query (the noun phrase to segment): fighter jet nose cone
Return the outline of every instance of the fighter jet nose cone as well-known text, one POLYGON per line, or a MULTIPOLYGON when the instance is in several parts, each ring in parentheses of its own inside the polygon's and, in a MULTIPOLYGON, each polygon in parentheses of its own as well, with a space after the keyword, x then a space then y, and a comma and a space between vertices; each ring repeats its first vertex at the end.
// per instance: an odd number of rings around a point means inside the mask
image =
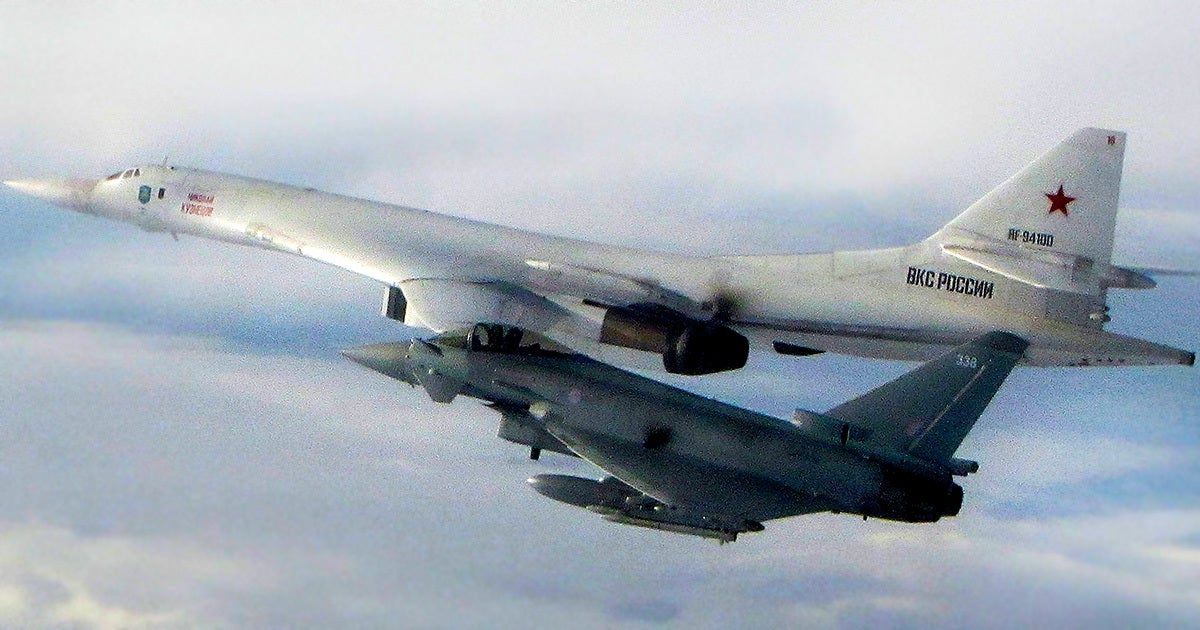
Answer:
POLYGON ((383 343, 345 349, 339 351, 344 357, 369 369, 412 384, 417 384, 411 370, 411 365, 406 356, 408 343, 383 343))
POLYGON ((392 344, 376 344, 340 350, 340 354, 352 361, 373 369, 379 370, 385 365, 394 363, 404 355, 397 354, 392 344))
POLYGON ((339 354, 356 363, 362 364, 366 364, 369 359, 368 354, 362 351, 362 348, 351 348, 349 349, 345 349, 339 350, 339 354))
POLYGON ((58 206, 74 210, 80 210, 86 207, 95 184, 93 180, 58 180, 20 179, 4 181, 5 185, 23 194, 40 199, 58 206))

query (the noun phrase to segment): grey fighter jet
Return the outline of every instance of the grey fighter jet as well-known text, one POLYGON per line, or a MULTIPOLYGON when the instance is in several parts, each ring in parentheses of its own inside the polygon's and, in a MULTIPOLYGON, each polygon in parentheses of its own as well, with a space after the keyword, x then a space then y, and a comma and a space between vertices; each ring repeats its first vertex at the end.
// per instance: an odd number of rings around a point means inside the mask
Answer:
POLYGON ((449 332, 432 339, 372 345, 343 351, 351 359, 380 373, 424 388, 435 402, 448 403, 460 395, 483 400, 502 415, 499 437, 530 447, 530 457, 537 459, 543 449, 583 458, 612 475, 601 480, 554 474, 535 475, 528 482, 542 495, 595 512, 610 521, 731 542, 741 533, 761 531, 763 521, 802 514, 829 511, 908 522, 932 522, 959 513, 964 491, 952 478, 978 471, 978 463, 954 457, 954 453, 1028 346, 1026 340, 1006 332, 990 332, 894 380, 822 414, 799 409, 791 421, 751 412, 645 378, 572 352, 539 335, 509 326, 478 324, 468 331, 449 332))

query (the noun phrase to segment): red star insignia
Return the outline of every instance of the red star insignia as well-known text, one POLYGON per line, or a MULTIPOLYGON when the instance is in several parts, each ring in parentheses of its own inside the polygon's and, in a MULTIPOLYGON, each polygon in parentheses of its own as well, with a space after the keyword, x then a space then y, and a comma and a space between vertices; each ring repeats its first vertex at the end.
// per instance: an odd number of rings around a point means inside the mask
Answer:
POLYGON ((1064 216, 1069 216, 1067 205, 1077 199, 1069 196, 1064 193, 1064 189, 1061 183, 1056 193, 1048 193, 1044 195, 1050 200, 1050 206, 1048 214, 1052 214, 1057 211, 1061 211, 1064 216))

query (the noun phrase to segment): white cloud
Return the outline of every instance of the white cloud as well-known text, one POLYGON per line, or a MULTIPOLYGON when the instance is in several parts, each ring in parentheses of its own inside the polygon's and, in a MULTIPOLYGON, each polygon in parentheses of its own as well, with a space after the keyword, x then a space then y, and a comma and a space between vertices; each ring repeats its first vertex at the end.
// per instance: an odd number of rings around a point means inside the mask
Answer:
POLYGON ((293 324, 355 307, 361 309, 364 322, 377 313, 384 288, 378 283, 335 268, 292 256, 187 237, 174 241, 167 235, 147 234, 124 224, 99 224, 97 219, 64 217, 72 231, 34 250, 23 260, 11 262, 21 268, 9 281, 9 300, 33 304, 71 304, 83 317, 108 309, 147 309, 149 315, 215 316, 225 320, 235 315, 286 316, 293 324), (109 238, 97 241, 88 238, 99 231, 109 238))
POLYGON ((986 486, 1018 493, 1010 498, 1028 497, 1050 486, 1076 484, 1084 481, 1123 477, 1135 471, 1159 468, 1170 468, 1185 461, 1189 451, 1184 447, 1137 443, 1130 439, 1108 435, 1055 433, 1030 427, 1014 434, 994 435, 980 446, 978 459, 986 463, 986 486))
POLYGON ((0 525, 0 624, 6 627, 154 628, 193 628, 204 621, 201 614, 206 592, 214 587, 241 588, 272 583, 272 576, 247 561, 201 548, 193 541, 124 536, 85 536, 64 527, 35 522, 20 523, 8 522, 0 525))
POLYGON ((1200 528, 1200 516, 1194 511, 1124 513, 1107 517, 1033 518, 1018 521, 994 520, 975 513, 935 527, 875 525, 854 526, 845 519, 816 517, 784 526, 792 536, 787 547, 773 546, 746 558, 727 577, 750 591, 796 593, 796 605, 815 608, 836 622, 873 617, 888 602, 894 606, 891 619, 879 614, 880 623, 891 626, 1006 627, 1036 625, 1124 625, 1155 617, 1167 625, 1193 619, 1200 610, 1200 568, 1178 560, 1178 554, 1192 548, 1182 542, 1200 528), (775 583, 749 579, 768 565, 775 583), (1159 545, 1171 549, 1169 560, 1158 556, 1159 545), (831 590, 823 584, 831 579, 840 586, 831 590))
POLYGON ((1200 240, 1200 213, 1189 207, 1188 211, 1145 210, 1124 208, 1119 212, 1113 261, 1124 264, 1196 271, 1200 270, 1200 249, 1195 246, 1200 240))

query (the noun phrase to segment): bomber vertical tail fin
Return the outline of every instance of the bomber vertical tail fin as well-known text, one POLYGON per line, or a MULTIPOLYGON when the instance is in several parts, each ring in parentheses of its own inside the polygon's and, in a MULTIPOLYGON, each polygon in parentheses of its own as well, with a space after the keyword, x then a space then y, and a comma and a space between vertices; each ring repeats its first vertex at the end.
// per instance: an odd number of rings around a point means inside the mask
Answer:
POLYGON ((947 463, 1021 357, 1028 344, 1025 340, 1006 332, 991 332, 867 393, 830 410, 827 414, 864 431, 870 444, 879 449, 904 452, 935 463, 947 463))
MULTIPOLYGON (((1123 132, 1085 127, 1079 130, 966 209, 929 239, 950 256, 1025 284, 1079 297, 1065 300, 1063 311, 1090 311, 1094 323, 1101 323, 1105 288, 1112 283, 1111 259, 1126 136, 1123 132)), ((1062 313, 1069 322, 1081 313, 1062 313)))

